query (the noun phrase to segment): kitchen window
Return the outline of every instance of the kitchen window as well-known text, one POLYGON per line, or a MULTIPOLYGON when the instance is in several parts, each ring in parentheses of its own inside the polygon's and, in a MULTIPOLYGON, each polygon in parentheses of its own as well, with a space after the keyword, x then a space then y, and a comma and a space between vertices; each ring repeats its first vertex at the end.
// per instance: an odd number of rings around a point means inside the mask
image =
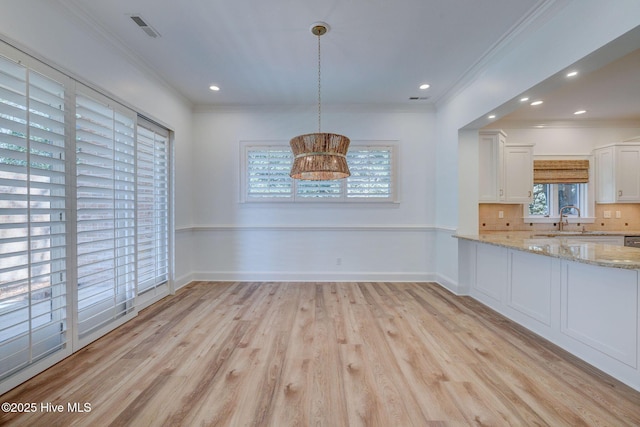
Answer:
MULTIPOLYGON (((560 215, 560 209, 566 206, 577 206, 581 212, 581 216, 585 216, 587 210, 585 202, 587 191, 586 184, 534 184, 533 191, 533 202, 528 205, 528 217, 532 216, 558 218, 560 215)), ((577 216, 575 209, 568 214, 577 216)))
POLYGON ((561 208, 568 206, 576 206, 580 212, 574 209, 564 211, 572 223, 590 223, 595 220, 589 215, 594 211, 593 199, 594 201, 593 190, 589 185, 590 165, 589 159, 562 158, 564 159, 534 159, 533 198, 532 203, 523 206, 523 214, 525 222, 537 223, 550 223, 559 221, 561 208))

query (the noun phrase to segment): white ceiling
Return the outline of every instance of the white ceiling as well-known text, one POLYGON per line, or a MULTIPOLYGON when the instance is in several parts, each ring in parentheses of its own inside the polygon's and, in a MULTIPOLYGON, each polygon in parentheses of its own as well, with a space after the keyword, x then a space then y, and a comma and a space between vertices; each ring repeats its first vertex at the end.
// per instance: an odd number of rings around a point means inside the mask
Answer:
POLYGON ((513 112, 503 115, 500 120, 487 126, 508 127, 534 127, 578 125, 582 122, 593 126, 595 122, 625 124, 633 124, 640 127, 640 27, 624 37, 603 48, 534 88, 521 95, 530 98, 524 103, 517 99, 511 102, 518 107, 513 112), (529 105, 533 100, 542 100, 543 104, 536 106, 529 105), (569 70, 578 72, 578 76, 570 77, 566 75, 569 70), (573 114, 580 110, 586 110, 585 114, 577 115, 573 114), (631 49, 636 49, 629 53, 623 53, 631 49), (624 54, 619 58, 614 58, 619 54, 624 54))
POLYGON ((317 96, 317 38, 308 31, 315 21, 325 21, 331 26, 331 31, 322 38, 322 104, 432 104, 452 92, 485 56, 529 19, 549 7, 555 0, 454 0, 438 1, 416 0, 149 0, 60 0, 60 2, 141 61, 195 105, 270 105, 315 103, 317 96), (152 39, 129 18, 138 14, 161 35, 152 39), (424 92, 417 88, 421 83, 429 83, 432 87, 424 92), (218 93, 207 89, 212 83, 221 87, 218 93), (429 98, 410 102, 410 97, 429 98))

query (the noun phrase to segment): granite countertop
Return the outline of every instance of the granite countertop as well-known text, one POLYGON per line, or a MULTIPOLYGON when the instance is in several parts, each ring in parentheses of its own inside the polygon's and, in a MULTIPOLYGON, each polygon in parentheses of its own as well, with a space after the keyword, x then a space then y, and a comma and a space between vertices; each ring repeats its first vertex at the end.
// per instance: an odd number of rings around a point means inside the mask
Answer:
MULTIPOLYGON (((572 235, 568 233, 549 235, 543 233, 521 232, 504 232, 498 233, 475 235, 455 235, 456 238, 484 243, 558 258, 606 267, 633 269, 640 269, 640 248, 635 248, 594 243, 572 239, 572 235)), ((619 233, 609 233, 606 235, 622 235, 619 233)), ((574 233, 573 235, 586 235, 581 233, 574 233)), ((591 233, 589 235, 605 235, 591 233)), ((626 235, 635 235, 631 233, 626 235)))

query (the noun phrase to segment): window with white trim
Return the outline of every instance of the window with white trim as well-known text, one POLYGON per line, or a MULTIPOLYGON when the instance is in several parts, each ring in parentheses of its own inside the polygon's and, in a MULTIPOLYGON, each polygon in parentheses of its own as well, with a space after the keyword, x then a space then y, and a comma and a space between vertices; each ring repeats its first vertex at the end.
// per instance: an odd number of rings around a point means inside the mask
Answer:
POLYGON ((534 159, 534 181, 532 203, 523 206, 523 215, 526 222, 557 222, 560 217, 560 210, 565 207, 574 206, 578 209, 566 209, 562 212, 573 222, 590 223, 594 220, 591 216, 594 210, 593 188, 589 184, 589 159, 561 158, 555 159, 534 159))
POLYGON ((393 152, 392 147, 387 147, 365 146, 366 147, 355 146, 349 152, 347 158, 349 167, 352 175, 346 180, 347 194, 347 198, 353 199, 358 198, 368 199, 389 198, 393 193, 393 152))
POLYGON ((245 147, 243 175, 245 176, 244 185, 245 199, 254 201, 263 199, 274 200, 286 200, 292 197, 293 191, 293 180, 289 177, 289 172, 292 166, 293 158, 292 151, 286 146, 253 145, 245 147))
MULTIPOLYGON (((587 207, 586 203, 587 197, 587 184, 572 183, 546 184, 534 184, 533 191, 533 202, 528 205, 527 217, 543 217, 558 218, 560 215, 560 209, 567 206, 576 206, 581 212, 582 217, 587 215, 587 207)), ((577 211, 564 212, 570 216, 574 215, 577 216, 577 211)))
POLYGON ((396 162, 397 142, 384 142, 373 142, 351 143, 347 156, 351 176, 343 180, 320 181, 292 180, 289 175, 293 159, 293 155, 288 145, 282 144, 265 144, 246 142, 241 143, 241 202, 273 202, 277 201, 298 202, 306 201, 339 202, 351 201, 380 202, 396 202, 396 162))

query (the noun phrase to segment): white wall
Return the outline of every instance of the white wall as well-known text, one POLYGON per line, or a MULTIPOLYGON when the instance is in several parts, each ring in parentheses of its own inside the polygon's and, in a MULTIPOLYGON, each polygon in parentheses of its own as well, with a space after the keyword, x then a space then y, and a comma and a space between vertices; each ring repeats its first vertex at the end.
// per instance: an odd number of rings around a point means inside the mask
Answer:
MULTIPOLYGON (((640 2, 633 0, 619 0, 603 2, 599 0, 578 0, 569 2, 550 19, 521 35, 512 46, 508 46, 493 59, 476 79, 438 108, 437 119, 437 224, 442 227, 457 227, 461 233, 477 230, 477 210, 464 208, 471 203, 477 203, 477 196, 467 193, 468 185, 458 180, 477 181, 477 174, 467 175, 457 166, 477 163, 477 150, 463 139, 459 140, 458 130, 487 113, 640 24, 640 2)), ((453 243, 438 247, 437 272, 457 282, 458 277, 457 267, 457 245, 453 243)), ((459 284, 460 289, 466 284, 459 284)))
MULTIPOLYGON (((60 6, 58 2, 47 0, 2 0, 0 15, 0 39, 7 41, 61 70, 105 93, 113 96, 139 112, 161 123, 175 132, 176 205, 175 218, 177 227, 192 222, 191 166, 192 160, 191 137, 191 105, 138 64, 113 43, 100 35, 78 16, 60 6)), ((185 233, 176 236, 176 277, 184 277, 192 270, 191 243, 185 233)))
POLYGON ((473 165, 477 151, 457 136, 460 128, 636 26, 640 12, 638 0, 576 0, 559 3, 565 6, 549 21, 520 35, 513 46, 507 46, 500 56, 492 59, 476 79, 432 113, 381 111, 360 108, 332 111, 326 107, 322 117, 328 131, 342 132, 354 139, 396 139, 401 141, 401 203, 395 207, 363 206, 250 206, 238 204, 238 141, 245 139, 269 139, 288 140, 292 135, 315 130, 314 108, 271 111, 197 112, 194 127, 189 104, 121 49, 96 32, 91 24, 51 0, 3 0, 0 16, 0 36, 11 41, 118 98, 175 131, 176 139, 176 274, 180 283, 215 273, 220 276, 250 276, 259 271, 290 278, 348 278, 372 273, 371 277, 424 277, 434 275, 454 290, 457 279, 457 243, 451 236, 456 229, 466 230, 476 222, 477 212, 460 202, 469 200, 467 180, 475 181, 475 175, 465 175, 467 166, 473 165), (312 253, 323 260, 310 264, 311 256, 301 249, 301 243, 317 235, 323 234, 312 253), (319 232, 292 227, 328 226, 319 232), (253 228, 250 239, 241 227, 253 228), (334 264, 337 257, 344 258, 341 267, 334 264), (256 261, 267 253, 267 260, 256 261))
POLYGON ((203 195, 195 198, 193 232, 195 241, 195 279, 257 280, 430 280, 435 272, 434 239, 435 200, 434 113, 423 110, 396 111, 371 107, 323 107, 323 131, 345 134, 352 140, 394 140, 399 142, 399 204, 381 204, 239 203, 240 141, 277 141, 287 143, 295 135, 317 131, 315 106, 303 107, 200 111, 195 114, 194 194, 203 195))
POLYGON ((288 140, 294 135, 315 131, 316 107, 199 112, 193 117, 190 105, 121 47, 112 41, 77 11, 47 0, 4 0, 0 20, 2 38, 82 81, 119 100, 175 131, 176 173, 176 276, 179 287, 195 278, 218 279, 269 278, 291 280, 428 280, 434 277, 435 169, 434 113, 427 111, 388 111, 356 106, 333 111, 326 105, 323 110, 323 130, 345 133, 354 140, 398 140, 400 144, 400 203, 392 206, 371 204, 327 205, 239 205, 239 140, 288 140))

